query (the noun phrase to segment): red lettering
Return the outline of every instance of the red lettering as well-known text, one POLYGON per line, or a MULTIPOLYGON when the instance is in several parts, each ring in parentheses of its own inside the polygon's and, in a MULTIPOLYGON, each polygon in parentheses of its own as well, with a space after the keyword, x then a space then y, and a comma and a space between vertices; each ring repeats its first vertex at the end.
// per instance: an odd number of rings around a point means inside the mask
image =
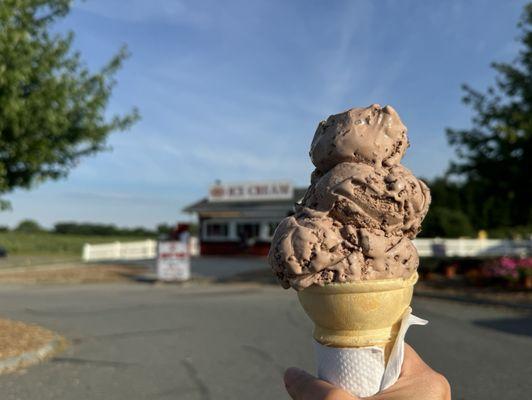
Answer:
POLYGON ((187 257, 187 253, 183 252, 177 252, 175 253, 160 253, 158 257, 163 259, 174 258, 183 258, 187 257))
POLYGON ((290 186, 288 185, 279 185, 279 187, 280 193, 284 194, 288 194, 289 192, 290 186))

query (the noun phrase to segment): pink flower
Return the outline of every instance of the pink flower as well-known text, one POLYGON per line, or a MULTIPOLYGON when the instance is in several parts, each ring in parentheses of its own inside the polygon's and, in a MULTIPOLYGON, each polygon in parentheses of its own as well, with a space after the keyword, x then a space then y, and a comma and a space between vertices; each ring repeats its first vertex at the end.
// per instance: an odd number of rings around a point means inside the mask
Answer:
POLYGON ((525 269, 532 268, 532 257, 526 257, 528 258, 523 258, 519 260, 518 261, 518 266, 525 269))
POLYGON ((486 263, 484 268, 484 272, 486 276, 496 278, 515 279, 519 278, 519 272, 521 264, 520 265, 520 260, 513 259, 509 257, 502 257, 497 260, 493 260, 486 263))

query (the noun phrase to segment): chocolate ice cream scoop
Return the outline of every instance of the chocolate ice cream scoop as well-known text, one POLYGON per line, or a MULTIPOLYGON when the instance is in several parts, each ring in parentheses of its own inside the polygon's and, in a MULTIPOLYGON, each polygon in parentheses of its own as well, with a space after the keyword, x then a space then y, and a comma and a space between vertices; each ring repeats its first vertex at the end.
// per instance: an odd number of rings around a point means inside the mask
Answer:
POLYGON ((420 228, 421 222, 427 212, 430 199, 429 190, 423 182, 414 177, 410 171, 401 165, 397 165, 387 169, 376 169, 367 164, 359 163, 345 162, 337 165, 316 181, 308 190, 304 199, 305 206, 328 213, 340 222, 362 228, 380 229, 391 234, 399 234, 404 233, 411 237, 415 237, 420 228))
POLYGON ((393 107, 373 105, 366 108, 355 108, 328 118, 326 122, 320 124, 312 142, 310 154, 316 169, 312 174, 310 187, 294 215, 285 219, 278 227, 273 238, 269 255, 269 262, 284 287, 292 287, 299 290, 314 284, 321 285, 332 282, 346 282, 362 280, 407 277, 415 273, 418 263, 418 255, 411 241, 417 234, 430 205, 430 194, 427 186, 399 163, 408 145, 406 129, 393 107))
MULTIPOLYGON (((277 245, 275 251, 270 253, 270 262, 283 287, 287 288, 291 285, 296 287, 307 286, 317 281, 321 271, 334 269, 334 265, 349 255, 351 245, 345 241, 339 231, 340 225, 331 218, 327 217, 325 213, 313 212, 309 210, 301 210, 297 218, 292 216, 284 219, 276 230, 273 240, 277 245)), ((325 271, 324 275, 331 275, 331 280, 333 273, 325 271)))
POLYGON ((344 162, 360 162, 367 163, 377 168, 398 164, 403 156, 408 144, 406 129, 395 110, 390 106, 380 107, 377 103, 365 108, 354 108, 339 114, 330 116, 326 121, 320 122, 316 131, 311 145, 310 156, 313 163, 320 171, 325 173, 339 163, 344 162))

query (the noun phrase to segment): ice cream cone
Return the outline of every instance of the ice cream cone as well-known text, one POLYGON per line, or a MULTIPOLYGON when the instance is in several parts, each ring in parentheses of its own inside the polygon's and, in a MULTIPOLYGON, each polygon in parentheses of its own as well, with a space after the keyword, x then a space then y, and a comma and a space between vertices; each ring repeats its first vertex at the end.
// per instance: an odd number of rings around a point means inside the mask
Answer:
POLYGON ((414 285, 417 281, 418 276, 417 272, 408 278, 373 280, 345 283, 333 283, 322 286, 312 286, 298 292, 299 299, 306 313, 315 324, 314 337, 317 342, 330 347, 346 348, 376 346, 383 348, 386 362, 393 346, 400 326, 402 316, 411 303, 414 285))

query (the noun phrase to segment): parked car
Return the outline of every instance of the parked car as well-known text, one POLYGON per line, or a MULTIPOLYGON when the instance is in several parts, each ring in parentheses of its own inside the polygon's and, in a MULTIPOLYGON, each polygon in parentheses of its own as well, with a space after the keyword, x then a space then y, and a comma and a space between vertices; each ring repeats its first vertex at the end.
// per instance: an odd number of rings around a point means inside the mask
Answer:
POLYGON ((0 257, 7 257, 7 251, 4 247, 0 246, 0 257))

